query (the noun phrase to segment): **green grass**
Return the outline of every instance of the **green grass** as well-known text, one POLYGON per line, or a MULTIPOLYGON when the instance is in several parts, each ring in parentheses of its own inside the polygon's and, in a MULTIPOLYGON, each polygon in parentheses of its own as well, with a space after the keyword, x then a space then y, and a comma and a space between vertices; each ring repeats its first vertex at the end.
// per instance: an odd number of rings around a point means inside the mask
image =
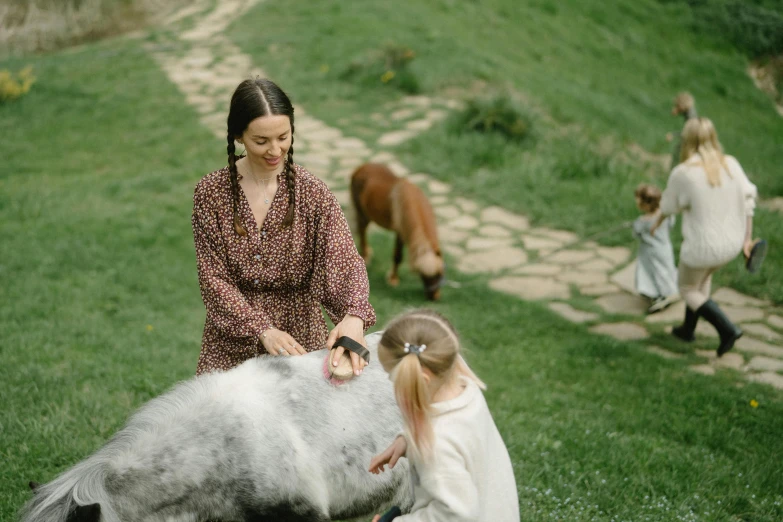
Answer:
MULTIPOLYGON (((230 36, 281 82, 292 97, 318 116, 350 133, 369 139, 370 111, 402 97, 402 92, 378 79, 373 85, 344 78, 352 62, 391 44, 412 49, 416 57, 406 68, 418 81, 422 94, 467 98, 488 93, 509 93, 527 109, 541 114, 534 128, 541 135, 534 145, 517 146, 495 137, 456 135, 446 122, 398 149, 407 166, 450 182, 460 194, 488 204, 496 204, 529 215, 534 223, 565 228, 586 235, 598 233, 637 216, 632 191, 643 180, 664 186, 669 173, 660 165, 649 165, 628 151, 633 142, 656 154, 671 154, 666 132, 679 132, 681 121, 670 116, 671 101, 678 91, 689 90, 695 95, 700 112, 714 120, 727 153, 736 155, 764 198, 783 195, 779 153, 783 137, 783 122, 768 96, 755 88, 745 71, 747 63, 743 55, 705 33, 692 30, 685 5, 648 0, 614 3, 574 0, 560 2, 497 0, 482 2, 389 2, 370 0, 356 5, 327 0, 318 3, 294 2, 258 6, 234 25, 230 36), (257 37, 259 26, 264 26, 264 38, 257 37)), ((760 210, 754 228, 773 245, 761 275, 750 277, 734 266, 720 272, 717 283, 783 304, 783 252, 773 246, 783 244, 783 222, 779 215, 760 210)), ((633 245, 628 233, 602 236, 602 243, 633 245)))
MULTIPOLYGON (((0 107, 0 242, 4 247, 0 263, 0 398, 0 520, 10 520, 29 495, 27 480, 47 481, 100 446, 138 406, 194 372, 204 315, 198 289, 189 219, 193 186, 202 175, 225 163, 224 144, 209 133, 152 60, 131 43, 118 41, 25 60, 0 62, 0 68, 15 69, 32 62, 39 80, 27 96, 0 107)), ((464 339, 470 364, 489 384, 487 399, 514 462, 523 520, 650 520, 771 521, 783 519, 782 474, 783 395, 767 386, 749 384, 730 370, 708 378, 691 373, 678 361, 666 361, 645 353, 642 345, 590 335, 584 326, 569 324, 539 305, 488 291, 484 278, 460 276, 462 288, 447 288, 436 308, 453 320, 464 339), (761 403, 757 410, 748 406, 751 398, 761 403)), ((400 288, 391 290, 384 282, 393 239, 385 233, 371 237, 376 256, 368 272, 380 325, 405 308, 423 305, 421 283, 403 268, 400 288)), ((317 68, 307 73, 291 68, 294 101, 331 119, 372 112, 378 105, 363 105, 351 99, 318 99, 331 91, 351 88, 338 83, 305 92, 302 82, 321 73, 317 68)), ((254 59, 282 78, 290 78, 286 55, 258 53, 254 59)), ((550 202, 561 202, 588 221, 592 215, 558 191, 559 183, 551 183, 550 202)), ((387 101, 387 92, 369 90, 359 101, 387 101)), ((543 200, 538 203, 539 220, 556 219, 543 200)), ((615 218, 608 203, 600 207, 601 219, 615 218)), ((405 154, 430 162, 423 152, 410 147, 405 154)), ((512 184, 500 184, 489 193, 504 194, 512 184)), ((627 168, 608 159, 613 175, 627 168)), ((447 34, 436 17, 430 30, 447 34)), ((286 16, 296 16, 302 6, 294 2, 286 16)), ((475 5, 467 2, 467 12, 479 15, 475 5)), ((497 196, 512 209, 519 203, 497 196)), ((389 11, 389 22, 405 18, 389 11)), ((456 189, 474 197, 464 184, 456 189)))

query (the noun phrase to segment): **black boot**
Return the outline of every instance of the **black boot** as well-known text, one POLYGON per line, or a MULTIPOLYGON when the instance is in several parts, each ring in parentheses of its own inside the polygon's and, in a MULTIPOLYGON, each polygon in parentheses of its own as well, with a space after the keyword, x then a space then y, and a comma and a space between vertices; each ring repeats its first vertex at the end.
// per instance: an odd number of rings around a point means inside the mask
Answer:
POLYGON ((686 306, 685 317, 683 324, 672 329, 671 333, 674 336, 685 342, 691 342, 695 340, 695 336, 694 334, 699 315, 690 308, 686 306))
POLYGON ((736 340, 743 336, 743 331, 729 320, 715 302, 710 299, 699 308, 696 313, 712 324, 720 335, 720 344, 717 350, 717 356, 720 357, 732 348, 736 340))

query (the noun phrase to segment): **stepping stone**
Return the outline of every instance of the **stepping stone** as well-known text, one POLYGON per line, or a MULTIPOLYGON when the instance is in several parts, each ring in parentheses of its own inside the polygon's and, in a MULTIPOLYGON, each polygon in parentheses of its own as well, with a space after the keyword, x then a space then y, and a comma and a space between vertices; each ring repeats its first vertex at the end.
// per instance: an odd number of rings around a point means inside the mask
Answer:
POLYGON ((724 305, 721 308, 726 315, 730 318, 730 320, 736 323, 761 320, 764 318, 764 312, 756 308, 724 305))
POLYGON ((437 180, 432 179, 428 183, 428 188, 430 193, 437 194, 445 194, 451 192, 451 187, 448 185, 437 180))
POLYGON ((598 247, 596 250, 599 256, 612 262, 616 266, 627 261, 631 254, 631 252, 628 248, 622 247, 598 247))
POLYGON ((378 153, 371 157, 370 162, 375 163, 387 164, 388 163, 396 160, 396 156, 391 153, 386 151, 383 151, 378 153))
POLYGON ((517 296, 527 300, 554 299, 567 299, 571 296, 568 286, 553 279, 540 277, 534 277, 508 276, 495 279, 490 281, 489 285, 492 289, 517 296))
POLYGON ((327 168, 331 166, 331 161, 329 158, 319 154, 298 154, 295 158, 295 162, 300 164, 310 171, 310 167, 316 167, 327 168))
POLYGON ((624 268, 610 277, 610 281, 629 293, 636 294, 635 282, 636 260, 634 260, 624 268))
POLYGON ((442 226, 438 228, 438 237, 441 242, 448 244, 454 244, 463 242, 469 235, 468 231, 454 229, 450 227, 442 226))
POLYGON ((400 144, 408 140, 418 134, 409 130, 401 130, 399 131, 393 131, 383 134, 377 141, 378 145, 383 146, 395 146, 400 144))
POLYGON ((578 269, 584 271, 596 272, 609 273, 614 269, 614 265, 608 261, 604 259, 593 259, 577 266, 578 269))
POLYGON ((581 311, 574 308, 570 304, 559 302, 551 302, 548 306, 550 310, 551 310, 558 314, 567 320, 574 323, 582 323, 596 320, 599 316, 598 314, 590 312, 581 311))
POLYGON ((527 261, 527 255, 523 250, 512 247, 503 247, 498 249, 467 253, 457 262, 459 270, 468 273, 496 272, 523 264, 527 261))
POLYGON ((647 351, 654 354, 667 359, 680 359, 684 358, 684 355, 669 351, 657 346, 648 346, 647 351))
MULTIPOLYGON (((529 229, 529 221, 525 216, 517 215, 495 206, 491 206, 482 210, 481 215, 481 221, 487 223, 497 223, 518 231, 523 231, 529 229)), ((552 242, 555 244, 559 247, 559 243, 552 242)))
POLYGON ((396 159, 390 161, 385 164, 392 172, 398 176, 402 177, 406 177, 410 174, 410 170, 397 160, 396 159))
POLYGON ((696 365, 692 366, 688 366, 690 370, 701 374, 710 376, 715 375, 715 368, 709 365, 696 365))
POLYGON ((430 203, 434 206, 443 205, 449 202, 450 201, 448 197, 443 195, 438 195, 430 198, 430 203))
POLYGON ((353 157, 344 157, 339 159, 339 166, 343 168, 347 168, 351 170, 351 174, 356 169, 362 164, 364 163, 364 159, 353 157))
POLYGON ((449 224, 451 227, 459 229, 467 229, 465 230, 473 229, 477 227, 479 223, 477 219, 471 216, 467 215, 463 215, 449 221, 449 224))
POLYGON ((666 309, 660 312, 652 314, 648 314, 645 318, 645 322, 650 323, 679 323, 683 321, 686 307, 685 302, 681 300, 671 305, 666 309))
POLYGON ((478 204, 473 201, 460 197, 455 199, 456 204, 466 213, 474 213, 479 209, 478 204))
POLYGON ((783 197, 775 197, 762 201, 760 205, 765 208, 775 211, 783 212, 783 197))
POLYGON ((445 243, 441 245, 442 250, 448 254, 454 257, 459 258, 463 257, 465 254, 465 250, 458 245, 450 243, 445 243))
POLYGON ((628 322, 622 322, 618 323, 605 323, 594 326, 589 329, 590 332, 605 335, 607 335, 619 340, 637 340, 646 338, 649 334, 645 328, 637 324, 628 322))
POLYGON ((401 100, 403 104, 426 108, 431 105, 431 99, 425 96, 421 95, 410 95, 405 97, 401 100))
POLYGON ((349 207, 351 204, 351 197, 349 191, 345 190, 331 190, 342 207, 349 207))
POLYGON ((502 248, 511 246, 511 240, 502 238, 478 237, 471 237, 466 244, 466 248, 469 250, 482 250, 502 248))
POLYGON ((761 383, 768 384, 779 390, 783 390, 783 376, 779 374, 771 372, 765 372, 757 374, 752 374, 748 375, 748 379, 752 381, 761 383))
POLYGON ((581 272, 568 268, 567 270, 556 277, 557 280, 567 283, 575 284, 580 287, 587 287, 608 283, 607 275, 599 272, 581 272))
POLYGON ((741 354, 731 351, 718 358, 716 352, 712 352, 715 357, 711 362, 714 366, 728 368, 737 370, 741 370, 745 362, 741 354))
POLYGON ((770 315, 767 319, 767 323, 776 328, 780 330, 783 330, 783 317, 778 316, 774 315, 770 315))
POLYGON ((744 336, 735 343, 735 347, 743 351, 760 354, 783 359, 783 348, 777 347, 761 341, 751 338, 753 337, 744 336))
POLYGON ((538 264, 532 264, 528 265, 523 265, 514 271, 515 274, 544 275, 554 275, 562 271, 564 268, 558 265, 538 264))
POLYGON ((581 287, 579 290, 582 295, 591 296, 599 296, 616 293, 621 290, 620 288, 610 283, 600 285, 581 287))
POLYGON ((408 130, 419 132, 425 131, 432 127, 434 121, 426 119, 422 119, 420 120, 416 120, 407 122, 405 126, 408 130))
POLYGON ((522 236, 522 240, 525 248, 531 250, 536 250, 541 251, 545 249, 552 250, 559 248, 561 244, 552 240, 540 238, 533 236, 522 236))
POLYGON ((427 112, 426 117, 429 121, 436 122, 441 120, 445 118, 448 114, 446 111, 438 109, 432 109, 427 112))
MULTIPOLYGON (((407 175, 407 179, 413 183, 419 185, 421 188, 431 181, 431 177, 426 174, 420 173, 416 173, 408 176, 407 175)), ((432 197, 439 197, 439 196, 434 196, 432 197)), ((440 196, 441 198, 446 196, 440 196)))
POLYGON ((593 258, 595 254, 593 252, 585 250, 563 250, 546 257, 548 262, 565 265, 572 265, 581 263, 589 259, 593 258))
POLYGON ((767 371, 772 372, 776 372, 783 371, 783 360, 771 358, 763 356, 754 356, 746 367, 747 370, 757 372, 767 371))
POLYGON ((343 138, 342 132, 336 129, 328 127, 322 127, 309 132, 302 132, 308 141, 313 142, 330 142, 330 148, 332 141, 339 140, 343 138))
POLYGON ((562 230, 558 230, 542 227, 538 227, 529 230, 530 233, 560 242, 561 243, 570 243, 579 241, 579 236, 573 232, 562 230))
POLYGON ((485 225, 479 229, 479 234, 484 236, 498 238, 507 238, 511 236, 511 233, 505 228, 498 225, 485 225))
POLYGON ((452 205, 448 205, 444 206, 435 207, 434 211, 437 217, 447 221, 455 219, 463 214, 456 206, 452 205))
POLYGON ((718 303, 739 306, 749 306, 760 307, 771 306, 770 302, 755 298, 741 293, 729 288, 721 288, 711 294, 712 299, 718 303))
POLYGON ((714 338, 718 338, 719 335, 713 326, 703 319, 699 319, 695 332, 698 335, 714 338))
POLYGON ((367 148, 365 144, 361 139, 353 137, 346 137, 335 142, 332 146, 336 149, 351 149, 366 150, 367 148))
POLYGON ((764 324, 756 323, 751 323, 749 324, 744 324, 740 325, 746 334, 750 334, 758 338, 771 341, 778 341, 783 339, 783 336, 782 336, 764 324))
POLYGON ((410 118, 416 114, 415 110, 408 108, 404 109, 400 109, 390 114, 390 119, 394 121, 406 120, 410 118))
POLYGON ((623 314, 644 315, 648 307, 646 300, 639 296, 622 293, 617 293, 603 296, 595 300, 595 303, 607 312, 615 314, 623 314))

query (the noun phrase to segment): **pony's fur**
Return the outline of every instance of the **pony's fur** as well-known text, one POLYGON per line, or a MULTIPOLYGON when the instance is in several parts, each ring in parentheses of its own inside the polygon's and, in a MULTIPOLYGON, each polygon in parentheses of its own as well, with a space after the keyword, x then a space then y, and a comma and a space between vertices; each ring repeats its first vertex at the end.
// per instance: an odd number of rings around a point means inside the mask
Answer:
MULTIPOLYGON (((167 520, 195 522, 210 520, 235 521, 325 521, 363 516, 368 518, 393 503, 407 509, 413 504, 406 461, 401 461, 392 471, 375 476, 367 471, 371 458, 386 448, 403 427, 387 375, 378 363, 368 366, 361 376, 338 388, 326 382, 321 371, 325 350, 295 357, 264 357, 252 359, 230 371, 202 375, 180 384, 142 407, 105 446, 46 485, 39 485, 22 513, 23 522, 160 522, 167 520)), ((378 334, 366 337, 372 353, 377 354, 378 334)))
POLYGON ((410 251, 410 262, 412 270, 421 276, 428 298, 436 301, 440 295, 440 286, 443 280, 444 264, 438 241, 435 216, 429 201, 419 187, 407 180, 396 176, 384 165, 369 163, 359 166, 352 176, 351 185, 352 200, 356 211, 361 255, 368 264, 372 254, 367 243, 366 232, 369 223, 373 222, 396 233, 395 249, 392 268, 388 276, 389 283, 394 287, 399 283, 398 268, 402 260, 403 248, 406 244, 410 251))

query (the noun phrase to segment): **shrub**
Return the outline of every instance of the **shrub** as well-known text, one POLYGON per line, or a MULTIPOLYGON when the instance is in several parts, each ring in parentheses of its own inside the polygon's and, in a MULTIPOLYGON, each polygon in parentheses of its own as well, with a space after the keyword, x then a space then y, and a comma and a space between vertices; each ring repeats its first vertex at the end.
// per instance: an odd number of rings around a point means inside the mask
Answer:
POLYGON ((409 67, 415 58, 415 52, 408 47, 390 43, 378 50, 369 52, 366 57, 352 62, 341 76, 344 79, 358 81, 369 87, 376 87, 380 85, 387 85, 398 89, 408 94, 418 94, 421 90, 419 82, 415 74, 409 67))
POLYGON ((6 102, 20 97, 27 93, 30 89, 36 78, 32 75, 32 67, 28 66, 15 74, 8 70, 0 70, 0 102, 6 102))
POLYGON ((508 96, 497 96, 489 98, 469 100, 465 109, 456 120, 452 128, 458 132, 467 131, 486 133, 495 133, 503 136, 507 139, 516 142, 521 142, 531 139, 533 134, 534 120, 532 112, 525 110, 514 104, 508 96))

